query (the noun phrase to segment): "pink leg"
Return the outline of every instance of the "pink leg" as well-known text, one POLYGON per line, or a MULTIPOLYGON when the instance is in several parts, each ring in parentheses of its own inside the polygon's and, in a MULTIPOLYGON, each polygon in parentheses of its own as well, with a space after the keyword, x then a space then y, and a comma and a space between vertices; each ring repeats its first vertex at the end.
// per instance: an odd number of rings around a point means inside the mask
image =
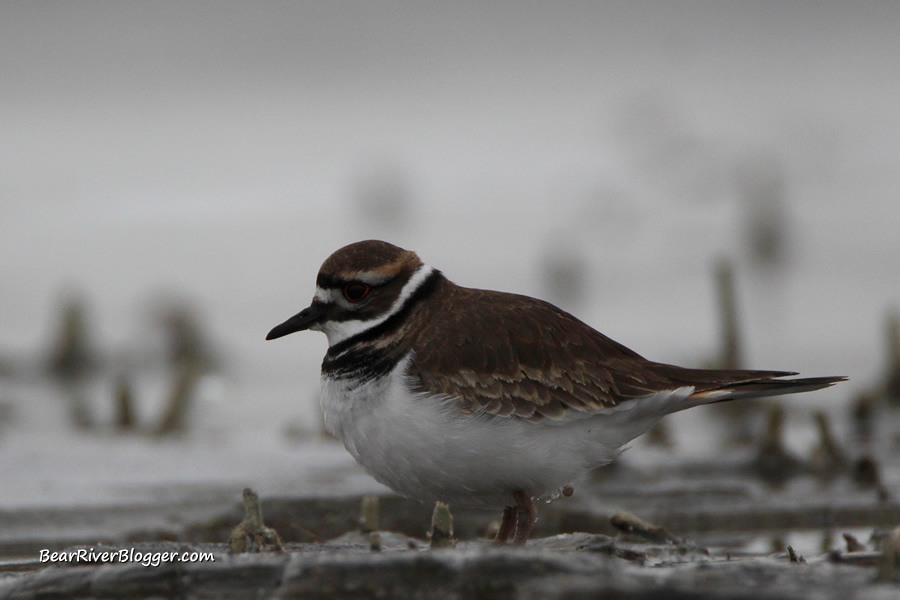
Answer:
POLYGON ((516 502, 516 513, 517 518, 516 529, 513 543, 519 545, 524 545, 527 541, 532 531, 537 519, 537 511, 529 496, 525 492, 517 491, 514 495, 516 502))
POLYGON ((503 515, 500 527, 495 537, 494 542, 499 545, 506 544, 515 531, 517 522, 517 507, 513 506, 504 508, 503 515))

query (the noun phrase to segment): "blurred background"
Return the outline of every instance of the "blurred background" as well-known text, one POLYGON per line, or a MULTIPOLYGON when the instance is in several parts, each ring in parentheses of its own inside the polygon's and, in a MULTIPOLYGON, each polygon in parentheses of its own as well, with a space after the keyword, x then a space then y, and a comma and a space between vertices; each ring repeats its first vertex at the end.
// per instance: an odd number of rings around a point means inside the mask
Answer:
MULTIPOLYGON (((889 370, 890 315, 900 307, 900 78, 898 74, 900 4, 893 2, 557 2, 551 3, 247 2, 217 1, 137 3, 8 1, 0 11, 0 507, 121 501, 168 493, 172 485, 262 486, 261 493, 302 490, 305 468, 356 468, 338 445, 322 443, 316 397, 325 336, 306 334, 266 343, 267 330, 309 304, 319 264, 337 247, 375 237, 412 249, 458 284, 522 293, 550 300, 651 359, 694 366, 728 364, 851 377, 850 383, 788 402, 792 411, 825 408, 843 420, 855 395, 881 387, 889 370)), ((709 415, 678 415, 674 437, 680 452, 703 454, 721 430, 709 415)))

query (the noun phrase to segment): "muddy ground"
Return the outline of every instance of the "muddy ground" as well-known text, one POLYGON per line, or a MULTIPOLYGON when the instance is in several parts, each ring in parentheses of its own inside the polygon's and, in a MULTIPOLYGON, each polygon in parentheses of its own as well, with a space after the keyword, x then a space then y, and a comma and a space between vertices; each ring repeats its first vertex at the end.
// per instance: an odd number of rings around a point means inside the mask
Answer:
POLYGON ((0 513, 0 598, 95 597, 118 598, 180 597, 437 598, 582 598, 599 596, 617 598, 900 598, 900 558, 890 531, 900 523, 899 491, 891 484, 864 482, 851 470, 824 477, 804 472, 779 480, 760 477, 758 457, 736 453, 701 462, 670 461, 638 468, 625 462, 599 473, 576 489, 575 495, 542 507, 533 539, 524 547, 496 547, 488 539, 499 515, 476 511, 454 511, 455 548, 430 549, 428 539, 432 508, 391 495, 378 496, 377 521, 360 522, 362 496, 261 497, 265 525, 276 530, 285 544, 281 552, 270 545, 255 553, 231 554, 227 542, 244 515, 239 493, 185 490, 184 499, 129 505, 7 510, 0 513), (148 558, 163 552, 213 552, 214 561, 161 563, 156 566, 113 560, 41 561, 41 552, 81 549, 97 552, 131 549, 148 558), (658 529, 626 532, 611 519, 622 508, 654 524, 658 529))

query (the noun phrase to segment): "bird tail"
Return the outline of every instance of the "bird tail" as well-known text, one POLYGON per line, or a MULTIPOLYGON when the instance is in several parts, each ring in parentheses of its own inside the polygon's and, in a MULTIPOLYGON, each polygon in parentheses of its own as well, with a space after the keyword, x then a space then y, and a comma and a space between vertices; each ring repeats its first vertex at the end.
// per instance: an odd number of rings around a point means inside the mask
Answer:
POLYGON ((847 380, 846 376, 829 376, 827 377, 818 377, 791 379, 782 379, 767 377, 724 384, 720 386, 694 392, 687 398, 699 404, 704 404, 748 398, 755 398, 775 396, 819 390, 847 380))

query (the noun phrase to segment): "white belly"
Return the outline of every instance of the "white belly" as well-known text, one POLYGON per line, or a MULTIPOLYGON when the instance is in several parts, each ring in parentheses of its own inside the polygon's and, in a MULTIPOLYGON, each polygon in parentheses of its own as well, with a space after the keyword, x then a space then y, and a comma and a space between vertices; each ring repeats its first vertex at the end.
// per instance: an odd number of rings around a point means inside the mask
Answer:
POLYGON ((650 427, 660 415, 634 419, 634 411, 615 410, 564 422, 534 423, 517 418, 486 415, 463 416, 450 398, 410 393, 405 376, 406 361, 402 361, 389 376, 351 389, 345 380, 322 379, 322 402, 327 430, 342 440, 348 451, 377 480, 403 495, 427 502, 439 500, 458 506, 499 507, 512 504, 512 494, 520 489, 533 497, 551 498, 580 475, 613 460, 623 445, 650 427))

